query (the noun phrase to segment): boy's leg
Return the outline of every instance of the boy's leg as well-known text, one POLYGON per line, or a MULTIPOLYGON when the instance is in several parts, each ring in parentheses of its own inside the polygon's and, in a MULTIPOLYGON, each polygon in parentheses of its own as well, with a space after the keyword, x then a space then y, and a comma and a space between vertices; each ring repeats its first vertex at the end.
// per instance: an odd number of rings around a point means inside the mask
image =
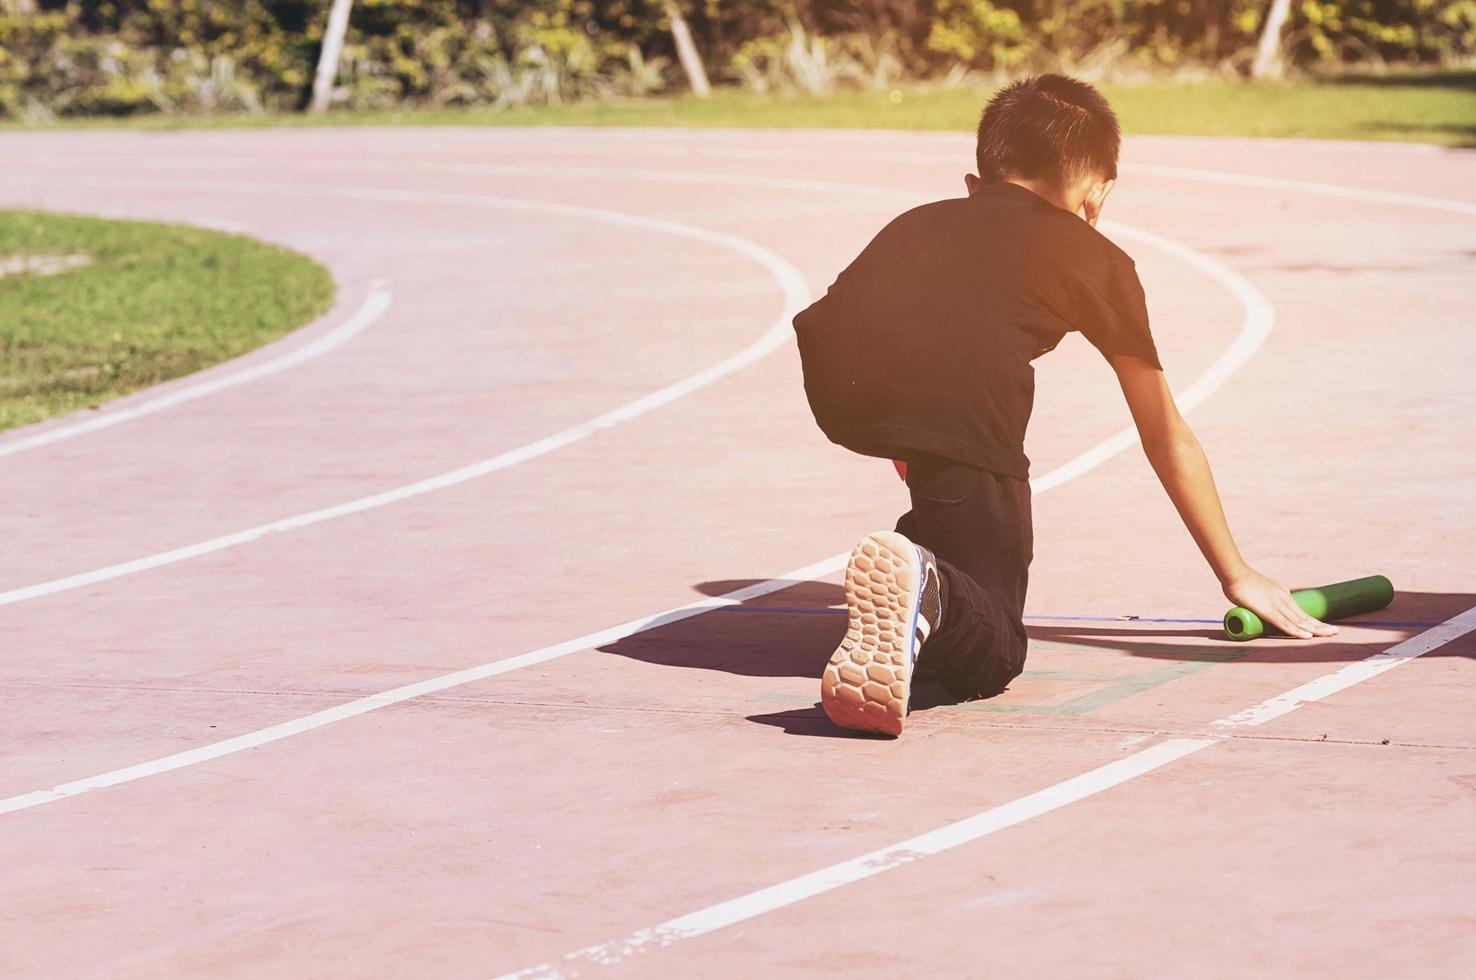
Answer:
POLYGON ((936 554, 944 591, 944 623, 926 642, 918 667, 935 673, 950 694, 961 699, 989 697, 999 693, 1023 669, 1027 641, 1022 618, 1033 544, 1029 482, 1005 477, 936 457, 915 457, 908 461, 908 483, 913 509, 899 520, 896 530, 936 554))

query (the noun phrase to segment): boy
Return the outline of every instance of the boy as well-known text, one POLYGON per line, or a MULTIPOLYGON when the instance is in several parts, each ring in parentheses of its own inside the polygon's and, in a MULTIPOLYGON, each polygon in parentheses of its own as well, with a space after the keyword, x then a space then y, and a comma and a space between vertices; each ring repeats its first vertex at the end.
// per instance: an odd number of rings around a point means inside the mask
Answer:
POLYGON ((1284 587, 1246 565, 1230 535, 1205 454, 1175 406, 1150 333, 1143 292, 1132 259, 1094 228, 1115 181, 1120 138, 1117 119, 1102 94, 1079 80, 1048 73, 1006 86, 989 101, 978 128, 977 175, 965 175, 968 197, 931 203, 903 214, 883 229, 822 298, 794 318, 808 399, 821 428, 832 441, 859 453, 897 460, 912 502, 894 530, 867 535, 853 551, 845 576, 849 629, 822 677, 822 702, 829 717, 843 727, 898 736, 904 726, 915 665, 930 671, 959 700, 995 696, 1023 669, 1027 640, 1022 618, 1032 545, 1031 500, 1023 441, 1033 399, 1033 359, 1053 349, 1068 331, 1079 331, 1104 355, 1116 373, 1149 461, 1228 598, 1295 637, 1329 636, 1337 631, 1303 613, 1284 587))

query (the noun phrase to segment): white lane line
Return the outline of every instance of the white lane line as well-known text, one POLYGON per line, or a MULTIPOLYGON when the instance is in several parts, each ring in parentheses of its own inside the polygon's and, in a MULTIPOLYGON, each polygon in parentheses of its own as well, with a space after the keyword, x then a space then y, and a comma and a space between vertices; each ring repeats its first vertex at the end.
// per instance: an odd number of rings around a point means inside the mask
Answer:
MULTIPOLYGON (((618 637, 605 638, 607 630, 503 660, 434 678, 393 691, 358 699, 335 708, 178 754, 66 784, 56 788, 0 800, 0 813, 32 807, 92 790, 131 781, 233 753, 341 721, 425 693, 442 690, 607 643, 618 637), (416 692, 386 701, 382 699, 406 690, 416 692)), ((1145 243, 1158 247, 1171 246, 1172 252, 1192 259, 1195 265, 1228 287, 1244 306, 1243 326, 1232 346, 1186 389, 1180 401, 1186 411, 1206 398, 1228 379, 1237 365, 1244 362, 1245 337, 1254 338, 1256 347, 1265 341, 1274 315, 1270 304, 1250 283, 1227 266, 1168 239, 1133 230, 1145 243)), ((633 621, 615 629, 631 628, 629 635, 711 609, 781 589, 798 577, 813 578, 832 573, 842 568, 849 554, 842 552, 782 577, 709 600, 684 606, 648 619, 633 621)), ((1032 493, 1043 493, 1098 466, 1133 442, 1136 434, 1126 429, 1031 482, 1032 493)), ((312 523, 338 515, 341 508, 331 508, 259 528, 164 554, 164 564, 203 554, 269 533, 297 526, 293 521, 312 523)), ((405 487, 343 505, 360 510, 392 501, 405 487)), ((475 465, 413 486, 418 494, 437 488, 422 485, 453 476, 456 483, 480 474, 462 475, 482 464, 475 465)), ((100 570, 124 569, 106 578, 152 567, 157 556, 100 570)), ((58 581, 73 589, 93 572, 58 581)), ((769 333, 780 327, 788 335, 786 313, 769 333)), ((1115 232, 1121 235, 1130 230, 1116 225, 1115 232)), ((0 605, 5 604, 8 593, 0 593, 0 605)), ((45 588, 55 583, 44 583, 31 589, 45 588)))
MULTIPOLYGON (((894 844, 666 921, 615 940, 575 950, 563 958, 499 976, 496 980, 576 977, 586 969, 614 965, 633 956, 734 925, 929 856, 941 853, 1118 786, 1221 741, 1213 738, 1181 738, 1167 740, 1122 759, 948 825, 894 844)), ((1345 689, 1438 648, 1476 629, 1476 606, 1394 647, 1213 724, 1222 727, 1257 725, 1345 689)))
MULTIPOLYGON (((338 174, 349 172, 366 173, 484 176, 570 177, 662 183, 730 186, 875 197, 911 205, 924 203, 935 198, 905 190, 817 179, 674 169, 519 164, 395 161, 356 158, 332 159, 293 159, 273 165, 283 171, 338 174)), ((249 171, 255 168, 235 158, 210 158, 188 159, 160 156, 130 158, 128 162, 157 170, 177 170, 194 174, 204 171, 249 171)), ((51 159, 56 166, 79 162, 74 158, 59 156, 51 159)), ((219 180, 189 181, 216 186, 219 180)))
POLYGON ((1432 651, 1476 630, 1476 607, 1475 607, 1369 658, 1349 664, 1338 670, 1249 708, 1215 722, 1215 726, 1229 728, 1260 725, 1291 712, 1306 703, 1318 701, 1432 651))
POLYGON ((840 566, 834 557, 796 569, 787 575, 628 622, 530 652, 359 698, 318 712, 190 750, 42 790, 0 800, 0 814, 11 813, 227 756, 349 719, 412 699, 504 674, 623 639, 634 634, 684 620, 724 606, 732 606, 830 573, 840 566))
MULTIPOLYGON (((1317 181, 1239 174, 1230 172, 1152 164, 1123 163, 1120 167, 1121 173, 1266 190, 1277 190, 1402 207, 1413 207, 1462 215, 1476 215, 1476 203, 1438 197, 1372 190, 1317 181)), ((869 159, 896 162, 938 164, 937 155, 902 151, 879 151, 867 154, 869 159)))
MULTIPOLYGON (((127 782, 150 774, 154 771, 165 771, 191 764, 195 761, 203 760, 189 757, 202 753, 212 753, 203 758, 216 758, 221 755, 240 750, 250 746, 245 744, 235 744, 250 739, 254 736, 260 736, 266 733, 276 733, 264 740, 270 741, 303 731, 322 726, 341 719, 334 717, 306 726, 302 725, 307 719, 302 719, 269 729, 265 729, 257 733, 252 733, 235 739, 209 746, 163 760, 158 760, 154 763, 148 763, 125 770, 118 770, 113 773, 87 780, 80 781, 76 783, 67 784, 52 791, 35 794, 28 794, 22 797, 16 797, 6 801, 0 801, 0 812, 7 812, 13 809, 20 809, 72 795, 92 789, 107 785, 115 785, 120 782, 127 782), (180 760, 171 765, 164 765, 163 768, 154 769, 150 767, 163 765, 171 760, 180 760), (10 805, 17 801, 23 801, 18 805, 10 805)), ((1076 779, 1090 779, 1102 784, 1101 789, 1092 789, 1088 792, 1073 796, 1068 792, 1062 797, 1063 801, 1052 806, 1047 806, 1037 812, 1046 812, 1057 807, 1100 791, 1111 785, 1115 785, 1148 771, 1158 768, 1167 763, 1204 747, 1212 742, 1205 740, 1174 740, 1160 745, 1108 766, 1076 779), (1129 765, 1136 759, 1143 768, 1138 772, 1129 765), (1163 755, 1148 755, 1157 751, 1161 751, 1163 755), (1145 755, 1149 758, 1144 759, 1145 755)), ((1404 656, 1392 659, 1389 665, 1366 675, 1355 679, 1350 679, 1345 683, 1319 694, 1315 691, 1305 692, 1316 696, 1304 696, 1294 704, 1278 713, 1284 713, 1307 701, 1326 696, 1334 690, 1339 690, 1343 688, 1382 671, 1403 662, 1407 661, 1410 657, 1419 655, 1424 652, 1428 652, 1428 649, 1418 649, 1418 652, 1413 652, 1418 648, 1412 647, 1407 647, 1404 656)), ((567 644, 558 647, 546 648, 542 651, 536 651, 530 654, 526 654, 522 657, 483 666, 482 668, 472 668, 473 672, 481 670, 492 671, 482 676, 490 676, 494 673, 500 673, 506 671, 498 669, 502 663, 513 663, 520 660, 528 660, 528 662, 544 662, 549 659, 575 651, 566 648, 567 644)), ((743 911, 741 904, 744 900, 740 899, 732 903, 726 903, 722 906, 714 907, 719 908, 725 907, 729 910, 725 920, 720 916, 715 917, 712 921, 717 922, 710 928, 719 928, 723 925, 749 918, 769 909, 762 907, 762 901, 758 902, 756 908, 751 905, 748 909, 748 914, 734 916, 733 911, 743 911)), ((844 556, 836 556, 811 566, 806 570, 802 570, 791 574, 796 577, 811 577, 825 574, 839 567, 840 562, 844 560, 844 556)), ((1027 812, 1025 816, 1021 816, 1017 819, 1004 819, 1007 821, 996 826, 987 819, 981 819, 978 824, 969 824, 976 832, 973 839, 992 832, 1004 826, 1008 826, 1021 820, 1037 814, 1036 812, 1027 812)), ((450 675, 424 682, 418 685, 412 685, 406 688, 396 689, 406 694, 400 700, 422 693, 430 693, 430 689, 421 689, 426 685, 456 677, 464 676, 472 672, 464 672, 460 675, 450 675)), ((361 709, 344 716, 351 717, 369 710, 373 710, 380 705, 370 703, 376 699, 386 697, 386 695, 379 695, 353 702, 338 709, 329 709, 329 711, 318 715, 331 714, 336 710, 346 709, 355 704, 365 705, 361 709)), ((1207 382, 1208 378, 1202 378, 1193 385, 1189 391, 1197 393, 1200 400, 1221 383, 1223 383, 1224 377, 1228 377, 1228 370, 1219 380, 1212 383, 1201 384, 1201 382, 1207 382)), ((783 586, 783 582, 771 579, 768 583, 761 583, 749 590, 743 590, 751 596, 765 593, 783 586), (762 591, 753 591, 761 588, 762 591)), ((599 950, 603 954, 613 947, 617 952, 629 943, 623 944, 618 942, 614 944, 606 944, 600 947, 592 947, 592 949, 599 950)), ((551 963, 542 967, 533 969, 546 971, 550 975, 559 975, 560 970, 551 963)), ((1014 804, 1007 804, 1003 807, 987 812, 979 817, 986 818, 988 813, 999 814, 1014 804)), ((885 870, 890 867, 895 867, 898 862, 894 860, 891 864, 883 861, 880 870, 885 870)), ((813 892, 814 895, 846 882, 842 881, 813 892)), ((1052 790, 1060 787, 1054 787, 1026 799, 1040 798, 1042 794, 1049 794, 1052 790)), ((737 599, 738 593, 731 593, 722 599, 734 599, 734 601, 742 601, 737 599)), ((708 604, 697 604, 702 606, 689 614, 694 615, 699 611, 704 611, 708 604)), ((1252 312, 1248 306, 1247 311, 1247 324, 1253 319, 1252 312)), ((810 897, 806 894, 800 894, 790 901, 797 901, 805 897, 810 897)), ((895 847, 883 852, 874 852, 878 854, 888 854, 896 851, 895 847)), ((681 610, 677 610, 667 616, 677 615, 680 619, 686 616, 680 616, 681 610)), ((454 683, 465 683, 478 678, 471 677, 454 683)), ((684 920, 673 920, 665 925, 669 927, 684 920)), ((639 938, 652 930, 646 930, 635 935, 639 938)), ((634 631, 645 628, 651 628, 651 624, 637 627, 634 631)), ((448 684, 434 688, 432 690, 439 690, 452 685, 448 684)), ((583 637, 576 641, 569 641, 573 643, 579 643, 589 638, 583 637)), ((1475 608, 1462 616, 1476 614, 1475 608)), ((1461 629, 1457 635, 1463 635, 1468 629, 1461 629)), ((1391 654, 1399 648, 1395 647, 1385 653, 1391 654)), ((914 841, 923 840, 929 836, 924 834, 923 838, 914 839, 914 841)), ((1035 491, 1040 493, 1041 487, 1036 487, 1035 491)), ((609 640, 598 640, 594 642, 609 642, 609 640)), ((588 649, 587 645, 577 648, 580 649, 588 649)), ((1046 481, 1054 474, 1047 474, 1046 481)), ((527 663, 518 663, 518 666, 525 666, 527 663)), ((1314 686, 1308 685, 1298 691, 1314 686)), ((685 935, 678 935, 677 938, 685 938, 685 935)), ((675 621, 667 617, 666 622, 675 621)), ((1068 784, 1059 784, 1064 786, 1075 781, 1068 781, 1068 784)), ((1115 451, 1125 448, 1125 444, 1115 451)), ((316 718, 320 716, 309 716, 309 718, 316 718)), ((511 666, 506 669, 517 669, 511 666)), ((1056 485, 1052 483, 1045 487, 1056 485)), ((1231 720, 1225 718, 1225 723, 1231 720)), ((753 895, 759 895, 762 893, 753 893, 753 895)), ((1068 468, 1073 464, 1067 463, 1068 468)), ((663 928, 658 925, 657 930, 663 928)), ((1188 399, 1181 396, 1186 402, 1188 399)), ((591 634, 592 637, 600 634, 591 634)), ((997 816, 996 821, 1002 818, 997 816)), ((686 609, 695 607, 682 607, 686 609)), ((764 891, 773 892, 772 889, 764 891)), ((1037 806, 1042 801, 1038 800, 1037 806)), ((710 603, 717 600, 709 600, 710 603)), ((627 628, 632 624, 626 624, 627 628)), ((697 913, 699 917, 703 913, 697 913)), ((950 825, 956 827, 961 825, 950 825)), ((751 899, 753 896, 746 896, 751 899)), ((958 846, 954 844, 948 846, 958 846)))
MULTIPOLYGON (((775 579, 555 645, 347 702, 343 705, 192 750, 31 793, 0 800, 0 813, 24 809, 221 757, 358 716, 427 693, 436 692, 599 646, 629 635, 778 590, 793 583, 830 574, 843 567, 849 553, 837 554, 775 579)), ((1246 307, 1242 330, 1226 353, 1185 391, 1198 403, 1224 383, 1239 362, 1242 338, 1253 337, 1258 347, 1271 327, 1271 306, 1250 284, 1228 267, 1159 236, 1147 236, 1146 241, 1196 255, 1195 265, 1226 285, 1246 307)), ((1119 433, 1032 482, 1032 493, 1041 493, 1089 471, 1132 443, 1119 433)), ((377 506, 372 497, 343 506, 377 506)), ((203 543, 211 550, 219 550, 212 541, 203 543)))
POLYGON ((1237 186, 1261 190, 1278 190, 1398 206, 1435 210, 1464 215, 1476 215, 1476 203, 1419 195, 1361 189, 1317 181, 1261 176, 1152 164, 1130 164, 1122 168, 1129 173, 1181 180, 1237 186))
POLYGON ((56 426, 22 438, 0 442, 0 457, 5 457, 117 425, 292 368, 338 347, 377 321, 391 306, 393 294, 384 286, 374 285, 356 310, 337 326, 313 340, 275 358, 241 369, 175 388, 165 394, 114 410, 107 410, 78 422, 56 426))
MULTIPOLYGON (((800 272, 772 251, 740 237, 652 218, 576 206, 470 194, 375 188, 320 188, 247 181, 122 179, 105 179, 108 184, 174 188, 190 186, 233 192, 261 192, 344 197, 352 199, 485 207, 608 221, 722 244, 754 259, 771 272, 783 288, 786 304, 778 319, 758 340, 736 354, 700 372, 589 421, 524 446, 450 472, 334 506, 308 512, 167 551, 0 593, 1 607, 181 562, 284 532, 372 509, 462 483, 543 455, 670 402, 760 359, 789 339, 788 320, 809 300, 809 289, 800 272)), ((1178 395, 1183 410, 1189 410, 1211 394, 1267 340, 1275 318, 1272 306, 1245 278, 1221 262, 1171 239, 1106 221, 1103 230, 1172 254, 1224 285, 1243 305, 1246 317, 1234 342, 1199 379, 1178 395)), ((909 192, 836 182, 694 174, 706 182, 872 196, 915 203, 925 199, 909 192)), ((1037 492, 1056 486, 1106 461, 1137 442, 1137 430, 1127 427, 1060 467, 1031 482, 1037 492)), ((658 181, 672 176, 667 171, 609 171, 607 178, 658 181)))
MULTIPOLYGON (((1270 301, 1243 276, 1226 265, 1196 250, 1168 238, 1104 220, 1099 227, 1115 237, 1141 243, 1173 255, 1217 281, 1236 297, 1245 311, 1242 328, 1230 345, 1199 377, 1174 396, 1181 410, 1186 412, 1201 404, 1218 389, 1264 345, 1274 326, 1275 310, 1270 301)), ((1137 443, 1140 435, 1130 425, 1063 465, 1031 481, 1036 493, 1074 478, 1137 443)))
POLYGON ((577 950, 563 959, 500 975, 496 980, 517 980, 579 976, 582 968, 611 966, 636 955, 710 933, 965 844, 1089 797, 1212 745, 1216 739, 1172 739, 1071 779, 912 838, 643 929, 622 938, 577 950))
MULTIPOLYGON (((344 172, 450 174, 496 176, 561 176, 697 184, 718 183, 776 189, 853 194, 922 203, 933 198, 902 190, 818 179, 651 168, 628 168, 591 166, 402 161, 320 158, 282 162, 281 168, 297 171, 339 173, 344 172)), ((1422 195, 1380 191, 1318 181, 1239 174, 1231 172, 1153 164, 1123 163, 1122 173, 1265 190, 1278 190, 1402 207, 1414 207, 1462 215, 1476 215, 1476 203, 1422 195)), ((152 156, 131 158, 127 161, 157 169, 175 169, 187 172, 248 170, 252 168, 235 158, 188 158, 152 156)), ((937 155, 902 152, 882 152, 872 156, 904 162, 939 162, 937 155)), ((57 165, 79 162, 74 158, 59 156, 49 159, 57 165)))
MULTIPOLYGON (((738 371, 780 347, 789 338, 791 317, 808 302, 811 290, 799 271, 776 253, 743 237, 627 213, 559 204, 460 194, 435 194, 359 188, 341 191, 340 195, 360 199, 405 201, 475 206, 593 220, 669 234, 725 247, 755 260, 773 275, 782 290, 783 306, 775 321, 759 338, 737 352, 689 376, 586 421, 520 447, 438 475, 367 496, 144 557, 0 593, 0 607, 114 579, 217 552, 266 537, 383 506, 463 483, 533 459, 645 414, 738 371)), ((267 184, 275 192, 290 190, 314 195, 334 192, 267 184)))
POLYGON ((1259 149, 1269 145, 1284 149, 1294 149, 1345 154, 1389 153, 1404 155, 1435 156, 1454 156, 1471 155, 1472 151, 1467 148, 1425 143, 1410 142, 1293 137, 1240 136, 1198 136, 1183 134, 1140 134, 1127 137, 1130 143, 1186 144, 1202 149, 1218 150, 1223 146, 1259 149))

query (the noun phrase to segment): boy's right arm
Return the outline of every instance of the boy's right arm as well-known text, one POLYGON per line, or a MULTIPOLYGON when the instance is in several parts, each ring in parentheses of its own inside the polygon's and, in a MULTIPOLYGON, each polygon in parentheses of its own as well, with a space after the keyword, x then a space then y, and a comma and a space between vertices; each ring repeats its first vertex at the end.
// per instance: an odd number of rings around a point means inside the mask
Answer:
POLYGON ((1226 598, 1251 610, 1292 637, 1330 636, 1338 630, 1307 615, 1295 602, 1286 588, 1250 567, 1241 556, 1228 527, 1207 458, 1195 435, 1181 417, 1162 371, 1135 356, 1118 355, 1111 360, 1137 428, 1144 452, 1190 533, 1221 584, 1226 598))

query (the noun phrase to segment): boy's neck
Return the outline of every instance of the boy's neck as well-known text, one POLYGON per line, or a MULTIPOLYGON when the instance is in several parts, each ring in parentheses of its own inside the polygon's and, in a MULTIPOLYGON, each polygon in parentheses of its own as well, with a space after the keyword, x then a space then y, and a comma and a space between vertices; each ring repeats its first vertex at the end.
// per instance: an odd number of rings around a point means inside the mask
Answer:
MULTIPOLYGON (((1004 177, 1004 182, 1026 189, 1053 206, 1079 216, 1094 226, 1106 196, 1115 184, 1115 179, 1110 179, 1102 174, 1088 174, 1063 184, 1034 178, 1016 177, 1004 177)), ((989 186, 977 175, 965 174, 966 189, 971 196, 985 189, 989 186)))
POLYGON ((1081 207, 1078 202, 1074 207, 1067 199, 1063 189, 1048 182, 1039 180, 1024 178, 1008 178, 1006 182, 1019 186, 1035 194, 1054 206, 1067 211, 1075 213, 1081 207))

